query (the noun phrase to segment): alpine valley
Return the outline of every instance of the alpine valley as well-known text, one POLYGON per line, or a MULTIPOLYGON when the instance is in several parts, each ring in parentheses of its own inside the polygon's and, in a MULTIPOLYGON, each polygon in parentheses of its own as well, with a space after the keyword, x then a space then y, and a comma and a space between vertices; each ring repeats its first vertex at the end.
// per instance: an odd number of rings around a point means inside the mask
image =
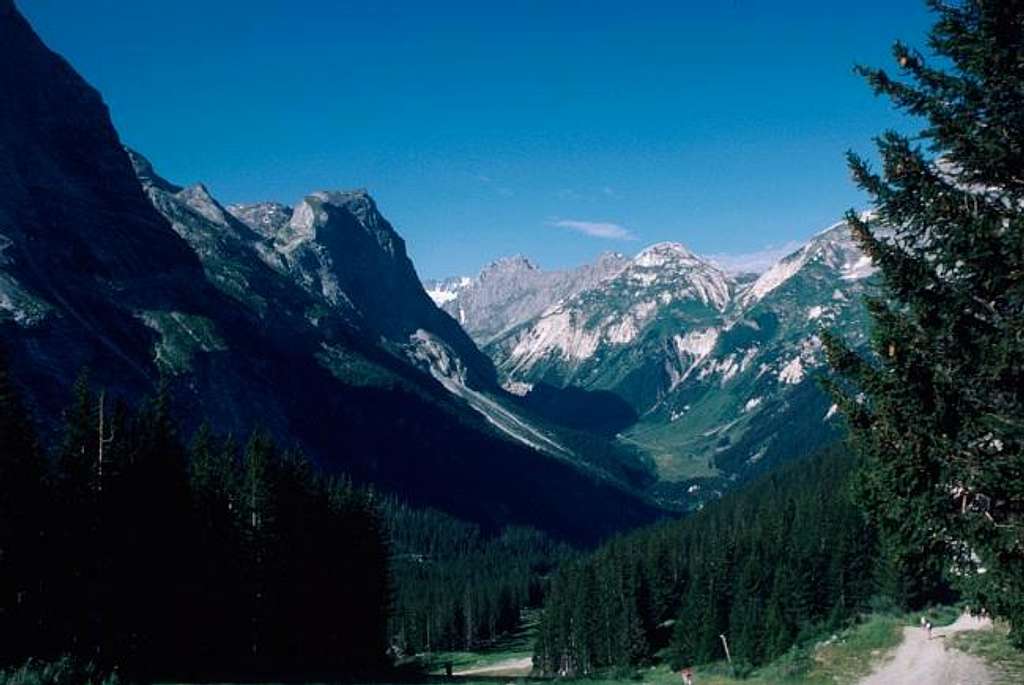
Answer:
POLYGON ((856 150, 869 109, 852 105, 833 62, 875 52, 883 19, 905 29, 918 20, 907 9, 719 8, 707 3, 566 7, 564 3, 214 3, 38 3, 0 2, 0 685, 171 683, 680 683, 834 685, 1024 682, 1024 123, 1024 0, 925 2, 936 20, 926 43, 939 61, 897 41, 894 72, 856 66, 872 90, 927 127, 907 137, 903 118, 875 139, 880 164, 851 150, 846 160, 860 197, 824 172, 831 145, 856 150), (738 233, 786 240, 811 211, 804 241, 742 255, 722 250, 738 233), (39 36, 74 58, 104 95, 39 36), (628 253, 592 247, 634 245, 628 253))
POLYGON ((810 454, 838 438, 837 415, 815 378, 825 364, 819 333, 824 326, 863 343, 867 316, 861 300, 874 281, 872 264, 853 242, 847 224, 841 222, 815 235, 804 245, 760 274, 732 274, 676 243, 653 244, 631 259, 605 254, 595 264, 567 272, 543 272, 522 257, 496 260, 475 277, 426 283, 437 304, 460 319, 496 365, 502 383, 529 405, 559 407, 566 421, 588 426, 594 416, 593 397, 611 396, 625 404, 634 420, 616 428, 613 438, 651 468, 655 477, 650 491, 664 507, 692 507, 721 494, 725 488, 787 460, 810 454), (558 283, 558 289, 542 289, 549 282, 558 283))
POLYGON ((182 185, 162 177, 144 155, 121 145, 101 97, 63 59, 46 48, 10 2, 0 2, 0 90, 7 95, 0 122, 0 338, 16 384, 45 433, 55 431, 79 373, 113 400, 132 404, 164 387, 191 432, 204 420, 219 434, 245 435, 259 425, 284 444, 295 444, 326 469, 486 526, 529 525, 574 541, 593 541, 675 510, 693 508, 777 462, 810 453, 838 436, 832 409, 814 380, 822 361, 818 332, 827 325, 854 339, 865 328, 861 297, 872 280, 868 261, 854 246, 844 225, 833 226, 760 275, 734 275, 676 243, 654 244, 631 258, 612 252, 574 270, 544 271, 522 256, 496 260, 475 277, 421 283, 401 238, 365 190, 311 192, 290 206, 271 202, 225 206, 201 183, 182 185))

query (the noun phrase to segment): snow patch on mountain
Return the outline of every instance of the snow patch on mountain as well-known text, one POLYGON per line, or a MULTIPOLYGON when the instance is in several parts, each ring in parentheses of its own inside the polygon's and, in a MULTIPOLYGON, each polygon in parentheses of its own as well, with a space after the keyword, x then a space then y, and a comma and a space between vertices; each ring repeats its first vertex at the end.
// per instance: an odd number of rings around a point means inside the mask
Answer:
POLYGON ((796 357, 786 364, 779 372, 778 379, 781 383, 794 385, 800 383, 803 379, 805 375, 805 371, 800 357, 796 357))
POLYGON ((438 289, 428 289, 426 291, 429 297, 434 301, 436 305, 441 306, 448 302, 455 300, 457 296, 456 293, 448 290, 438 289))
POLYGON ((844 281, 859 280, 868 277, 875 273, 876 269, 871 258, 867 255, 862 254, 855 262, 844 264, 841 277, 844 281))
POLYGON ((532 390, 534 386, 533 384, 519 381, 506 380, 501 386, 508 392, 514 395, 521 396, 525 396, 532 390))
MULTIPOLYGON (((458 299, 460 292, 472 285, 474 281, 471 277, 463 276, 437 281, 432 280, 423 282, 424 289, 428 295, 438 307, 444 308, 445 304, 452 302, 458 299)), ((465 317, 464 310, 460 309, 460 323, 465 317)))

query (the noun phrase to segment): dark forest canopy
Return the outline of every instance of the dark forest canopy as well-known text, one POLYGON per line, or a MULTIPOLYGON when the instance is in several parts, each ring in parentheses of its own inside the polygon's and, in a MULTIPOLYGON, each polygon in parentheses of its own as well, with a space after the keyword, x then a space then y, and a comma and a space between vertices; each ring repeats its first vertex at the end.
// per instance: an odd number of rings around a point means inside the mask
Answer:
POLYGON ((575 554, 568 546, 556 543, 537 531, 524 528, 509 528, 496 535, 484 533, 478 525, 464 522, 436 511, 412 508, 390 497, 379 506, 391 532, 391 572, 394 587, 393 606, 390 624, 391 646, 396 656, 443 650, 469 650, 488 645, 500 636, 520 627, 523 609, 540 606, 548 577, 557 565, 575 554))
POLYGON ((44 450, 0 360, 0 634, 11 637, 0 644, 0 671, 32 659, 70 658, 75 662, 139 677, 248 677, 380 674, 393 658, 437 650, 478 648, 520 625, 522 610, 541 603, 546 575, 573 551, 534 530, 514 527, 494 532, 433 510, 412 508, 398 499, 319 472, 300 453, 282 450, 258 430, 243 444, 201 428, 186 446, 162 394, 136 409, 109 402, 81 377, 65 416, 61 438, 44 450))
POLYGON ((734 659, 757 665, 779 656, 800 640, 838 626, 866 608, 877 588, 876 542, 874 534, 850 496, 848 484, 854 461, 839 448, 832 452, 789 465, 679 521, 666 522, 611 541, 588 558, 565 565, 554 580, 546 601, 534 662, 546 673, 588 675, 607 668, 636 666, 651 661, 659 650, 668 646, 674 665, 703 663, 725 657, 719 635, 727 635, 734 659))
POLYGON ((66 417, 61 442, 47 455, 36 442, 24 411, 0 370, 0 470, 0 631, 4 636, 0 665, 15 665, 30 657, 54 658, 62 654, 141 677, 364 672, 380 668, 385 656, 388 594, 386 534, 371 495, 342 479, 321 477, 300 454, 282 451, 258 431, 243 445, 199 431, 189 448, 183 445, 162 397, 136 410, 107 404, 80 379, 66 417))

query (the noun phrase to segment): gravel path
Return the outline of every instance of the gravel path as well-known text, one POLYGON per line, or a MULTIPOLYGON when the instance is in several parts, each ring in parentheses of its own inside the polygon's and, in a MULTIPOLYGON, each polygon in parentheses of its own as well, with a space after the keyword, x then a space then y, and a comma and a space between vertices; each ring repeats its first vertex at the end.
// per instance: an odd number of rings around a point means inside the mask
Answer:
POLYGON ((528 676, 533 667, 532 657, 528 657, 508 659, 490 664, 490 665, 463 670, 454 671, 453 675, 459 676, 468 675, 513 676, 528 676))
POLYGON ((992 626, 988 620, 978 619, 965 614, 950 626, 932 629, 932 640, 928 639, 924 629, 916 627, 904 627, 904 640, 889 660, 878 666, 871 675, 860 681, 859 685, 990 685, 994 682, 993 674, 982 660, 946 646, 946 638, 958 632, 988 629, 992 626))

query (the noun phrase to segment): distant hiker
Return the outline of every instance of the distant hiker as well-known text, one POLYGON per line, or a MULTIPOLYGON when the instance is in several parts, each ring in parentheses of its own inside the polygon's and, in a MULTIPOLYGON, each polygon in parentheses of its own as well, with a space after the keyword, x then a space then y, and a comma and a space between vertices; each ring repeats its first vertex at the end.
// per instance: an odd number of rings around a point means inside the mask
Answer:
POLYGON ((927 622, 925 616, 922 615, 920 618, 920 625, 922 629, 924 629, 927 622))
POLYGON ((449 678, 453 677, 453 661, 445 661, 445 672, 447 677, 449 678))
POLYGON ((933 626, 930 620, 926 622, 925 626, 927 633, 927 639, 930 640, 932 639, 932 630, 933 626))

